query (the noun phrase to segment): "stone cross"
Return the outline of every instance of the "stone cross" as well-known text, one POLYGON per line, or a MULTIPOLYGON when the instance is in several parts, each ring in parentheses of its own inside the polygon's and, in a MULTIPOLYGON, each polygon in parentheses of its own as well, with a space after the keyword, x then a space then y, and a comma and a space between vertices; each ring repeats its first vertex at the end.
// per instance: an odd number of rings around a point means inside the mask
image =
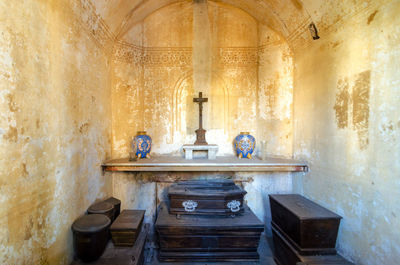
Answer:
POLYGON ((194 97, 193 102, 199 103, 199 129, 196 130, 196 142, 193 144, 198 145, 207 145, 207 143, 205 137, 206 130, 203 129, 202 125, 202 121, 203 113, 202 115, 203 106, 202 104, 206 102, 208 102, 208 98, 203 98, 202 96, 202 92, 199 92, 199 98, 195 98, 194 97))

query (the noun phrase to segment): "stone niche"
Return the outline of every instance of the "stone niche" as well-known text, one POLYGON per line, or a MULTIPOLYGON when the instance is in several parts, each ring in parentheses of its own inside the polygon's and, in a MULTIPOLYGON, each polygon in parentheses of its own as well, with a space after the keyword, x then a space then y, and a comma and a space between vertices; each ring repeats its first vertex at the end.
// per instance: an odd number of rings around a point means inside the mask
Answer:
POLYGON ((194 104, 192 98, 202 91, 204 96, 210 98, 204 109, 204 127, 207 131, 207 143, 219 145, 219 155, 233 155, 232 140, 241 131, 248 131, 259 140, 266 140, 268 144, 268 152, 275 155, 292 156, 292 126, 293 64, 291 51, 287 43, 281 36, 240 9, 230 6, 208 1, 204 6, 190 2, 181 2, 169 5, 154 12, 132 27, 114 47, 113 65, 112 118, 112 134, 113 158, 126 157, 129 152, 131 139, 138 130, 146 130, 153 140, 153 154, 182 154, 182 145, 193 143, 198 123, 198 106, 194 104))

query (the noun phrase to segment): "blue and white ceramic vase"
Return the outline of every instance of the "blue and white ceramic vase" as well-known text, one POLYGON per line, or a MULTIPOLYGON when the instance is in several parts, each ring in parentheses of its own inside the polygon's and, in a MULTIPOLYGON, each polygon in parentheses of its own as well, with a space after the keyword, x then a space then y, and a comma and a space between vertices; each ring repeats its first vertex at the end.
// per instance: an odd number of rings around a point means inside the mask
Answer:
POLYGON ((238 157, 241 158, 246 158, 251 159, 252 157, 252 153, 254 152, 255 148, 256 141, 254 137, 247 132, 241 132, 234 140, 234 148, 238 157))
POLYGON ((135 136, 132 142, 132 146, 133 152, 136 158, 140 159, 143 158, 150 158, 151 146, 152 142, 151 137, 147 135, 145 131, 138 131, 137 136, 135 136))

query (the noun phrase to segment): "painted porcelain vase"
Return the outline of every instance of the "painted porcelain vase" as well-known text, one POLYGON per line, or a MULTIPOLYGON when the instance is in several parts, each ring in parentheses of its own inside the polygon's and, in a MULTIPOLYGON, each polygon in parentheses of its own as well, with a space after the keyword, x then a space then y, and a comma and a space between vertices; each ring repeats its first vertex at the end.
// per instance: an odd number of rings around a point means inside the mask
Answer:
POLYGON ((145 131, 139 131, 132 141, 132 146, 133 152, 136 158, 140 159, 141 158, 150 158, 151 146, 152 142, 151 137, 147 135, 145 131))
POLYGON ((234 140, 234 148, 238 157, 241 158, 246 158, 251 159, 252 157, 252 153, 254 152, 255 148, 256 141, 254 137, 247 132, 241 132, 234 140))

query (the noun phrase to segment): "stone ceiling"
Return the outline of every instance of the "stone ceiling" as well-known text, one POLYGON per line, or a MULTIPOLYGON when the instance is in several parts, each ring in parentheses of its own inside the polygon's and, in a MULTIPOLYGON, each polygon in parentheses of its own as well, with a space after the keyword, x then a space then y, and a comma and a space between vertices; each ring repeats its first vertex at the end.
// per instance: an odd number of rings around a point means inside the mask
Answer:
POLYGON ((263 23, 280 34, 291 44, 300 39, 304 40, 310 38, 308 31, 308 26, 312 21, 317 25, 320 35, 334 24, 338 24, 343 19, 373 5, 375 0, 330 1, 324 0, 87 0, 92 2, 97 14, 99 14, 106 23, 116 40, 122 40, 129 30, 137 24, 156 11, 166 6, 182 2, 191 3, 198 1, 207 1, 223 5, 229 5, 241 9, 256 19, 259 23, 263 23))
MULTIPOLYGON (((208 0, 214 2, 224 5, 230 5, 243 10, 252 16, 258 21, 267 25, 287 38, 296 31, 298 27, 309 23, 310 17, 301 0, 208 0)), ((117 39, 121 39, 129 30, 133 26, 157 10, 166 6, 180 2, 205 1, 203 0, 112 0, 97 0, 92 2, 96 8, 96 12, 101 16, 108 26, 113 34, 117 39)))

